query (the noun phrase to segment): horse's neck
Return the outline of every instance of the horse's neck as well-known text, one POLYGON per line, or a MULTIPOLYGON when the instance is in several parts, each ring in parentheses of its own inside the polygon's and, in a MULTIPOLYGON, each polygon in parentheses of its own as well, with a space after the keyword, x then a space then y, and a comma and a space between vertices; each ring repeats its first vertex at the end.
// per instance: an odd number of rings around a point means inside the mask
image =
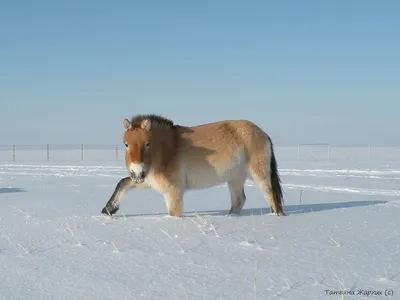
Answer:
POLYGON ((157 150, 153 152, 153 156, 152 158, 154 165, 154 169, 164 168, 174 161, 175 157, 175 154, 178 150, 180 143, 180 133, 174 130, 171 129, 167 130, 160 130, 157 132, 157 136, 154 137, 157 139, 157 150))

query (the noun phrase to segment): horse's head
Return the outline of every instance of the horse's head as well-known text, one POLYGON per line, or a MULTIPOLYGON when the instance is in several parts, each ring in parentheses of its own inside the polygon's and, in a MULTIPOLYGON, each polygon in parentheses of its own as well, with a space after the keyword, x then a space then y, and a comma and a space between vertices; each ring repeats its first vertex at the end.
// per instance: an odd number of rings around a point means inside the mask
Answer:
POLYGON ((150 160, 151 134, 151 120, 146 118, 138 124, 133 124, 127 119, 123 119, 123 125, 124 131, 123 139, 125 146, 125 162, 126 166, 130 173, 131 179, 137 183, 141 183, 145 180, 149 168, 150 160))

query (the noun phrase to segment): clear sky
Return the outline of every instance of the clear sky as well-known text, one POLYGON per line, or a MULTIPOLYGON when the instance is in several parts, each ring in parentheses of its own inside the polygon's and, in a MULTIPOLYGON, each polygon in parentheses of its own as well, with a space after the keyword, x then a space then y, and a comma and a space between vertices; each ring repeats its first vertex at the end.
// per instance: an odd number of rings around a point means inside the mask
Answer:
POLYGON ((269 133, 276 145, 290 145, 325 142, 334 145, 400 145, 400 1, 353 0, 331 1, 204 0, 200 1, 150 0, 142 1, 62 0, 19 1, 2 1, 0 10, 0 144, 64 143, 121 143, 123 118, 140 113, 159 113, 171 118, 177 123, 191 125, 225 119, 244 118, 251 119, 269 133))

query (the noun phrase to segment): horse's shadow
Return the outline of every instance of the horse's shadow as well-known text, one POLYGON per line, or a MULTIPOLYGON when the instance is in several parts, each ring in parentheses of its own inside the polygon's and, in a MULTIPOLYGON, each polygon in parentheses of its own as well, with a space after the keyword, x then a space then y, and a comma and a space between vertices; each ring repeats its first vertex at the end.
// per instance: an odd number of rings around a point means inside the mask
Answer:
MULTIPOLYGON (((308 204, 288 205, 284 207, 284 210, 287 215, 303 214, 307 213, 327 211, 331 210, 340 209, 345 209, 359 207, 381 204, 387 203, 389 201, 378 200, 373 201, 348 201, 344 202, 322 203, 308 204)), ((269 208, 265 207, 260 208, 244 208, 240 214, 240 216, 263 215, 271 212, 269 208)), ((215 210, 213 211, 208 211, 198 212, 199 214, 201 213, 213 215, 224 215, 228 214, 229 210, 215 210)))
POLYGON ((7 193, 11 193, 26 192, 26 190, 21 188, 0 188, 0 194, 7 193))
MULTIPOLYGON (((373 201, 348 201, 344 202, 322 203, 309 204, 289 205, 285 206, 284 210, 287 215, 292 215, 333 210, 338 209, 346 209, 387 203, 389 201, 378 200, 373 201)), ((194 214, 202 215, 225 216, 229 214, 229 210, 205 210, 201 211, 187 211, 183 214, 183 218, 192 216, 194 214)), ((264 215, 270 213, 270 209, 267 207, 261 207, 259 208, 243 208, 239 216, 264 215)), ((166 215, 166 213, 147 213, 142 214, 136 214, 124 215, 124 217, 156 216, 161 215, 166 215)))

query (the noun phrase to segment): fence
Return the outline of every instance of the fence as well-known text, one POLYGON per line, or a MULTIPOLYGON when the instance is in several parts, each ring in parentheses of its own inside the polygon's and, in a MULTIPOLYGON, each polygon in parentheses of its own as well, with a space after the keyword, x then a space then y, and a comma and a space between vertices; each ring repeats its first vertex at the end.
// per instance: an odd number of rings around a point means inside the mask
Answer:
MULTIPOLYGON (((124 147, 117 145, 87 145, 83 144, 67 145, 61 145, 46 144, 42 145, 0 145, 0 162, 13 162, 56 161, 116 161, 124 159, 124 147)), ((400 162, 400 147, 374 147, 370 146, 362 147, 348 147, 332 146, 328 144, 302 144, 295 146, 275 146, 275 150, 277 159, 282 162, 315 162, 324 163, 347 162, 400 162)))
POLYGON ((47 144, 43 145, 0 145, 0 161, 24 162, 25 161, 119 161, 124 154, 124 149, 122 149, 117 145, 87 145, 83 144, 67 145, 60 145, 47 144))

